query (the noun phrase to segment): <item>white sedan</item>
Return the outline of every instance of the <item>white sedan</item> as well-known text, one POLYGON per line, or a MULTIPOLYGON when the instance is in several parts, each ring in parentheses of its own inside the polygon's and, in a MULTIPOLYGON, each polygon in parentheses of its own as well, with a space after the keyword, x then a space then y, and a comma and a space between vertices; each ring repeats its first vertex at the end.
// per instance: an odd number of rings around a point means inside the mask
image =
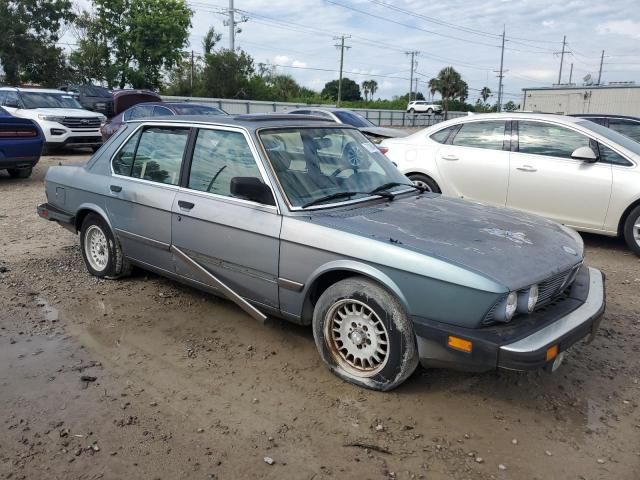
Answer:
POLYGON ((580 231, 624 237, 631 250, 640 256, 640 144, 616 132, 588 120, 557 115, 514 113, 476 115, 443 122, 404 138, 386 140, 381 144, 387 155, 410 179, 434 192, 500 206, 505 206, 544 216, 580 231))

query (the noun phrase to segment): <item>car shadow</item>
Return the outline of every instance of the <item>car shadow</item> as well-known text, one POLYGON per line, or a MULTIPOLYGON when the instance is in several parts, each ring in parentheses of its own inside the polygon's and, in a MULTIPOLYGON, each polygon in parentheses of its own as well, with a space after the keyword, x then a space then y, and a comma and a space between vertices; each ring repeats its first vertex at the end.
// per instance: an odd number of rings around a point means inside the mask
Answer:
POLYGON ((588 233, 580 233, 580 234, 584 241, 586 249, 595 248, 606 250, 627 252, 630 250, 622 237, 613 237, 588 233))

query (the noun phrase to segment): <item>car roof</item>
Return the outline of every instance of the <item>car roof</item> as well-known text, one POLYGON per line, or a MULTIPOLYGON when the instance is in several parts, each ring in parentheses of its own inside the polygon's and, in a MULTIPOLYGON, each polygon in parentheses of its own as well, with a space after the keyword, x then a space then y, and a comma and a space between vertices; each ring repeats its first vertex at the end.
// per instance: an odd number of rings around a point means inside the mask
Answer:
POLYGON ((291 114, 247 114, 243 115, 216 116, 202 115, 162 116, 149 119, 130 120, 126 123, 139 123, 159 121, 173 123, 198 123, 211 125, 234 126, 238 126, 243 127, 249 130, 255 130, 263 128, 284 127, 353 128, 347 125, 338 124, 330 120, 319 117, 291 114))
POLYGON ((68 92, 56 89, 50 89, 34 87, 0 87, 0 90, 7 91, 29 92, 44 93, 68 94, 68 92))
MULTIPOLYGON (((507 119, 552 120, 569 123, 577 123, 581 121, 581 118, 555 114, 534 113, 516 112, 501 112, 499 113, 481 113, 464 116, 449 120, 445 123, 452 124, 461 123, 465 121, 484 120, 498 120, 507 119)), ((443 122, 435 125, 441 125, 446 122, 443 122)))
POLYGON ((358 113, 350 109, 337 107, 333 107, 311 106, 307 106, 305 107, 299 107, 292 110, 290 111, 309 110, 323 111, 332 112, 341 112, 358 113))

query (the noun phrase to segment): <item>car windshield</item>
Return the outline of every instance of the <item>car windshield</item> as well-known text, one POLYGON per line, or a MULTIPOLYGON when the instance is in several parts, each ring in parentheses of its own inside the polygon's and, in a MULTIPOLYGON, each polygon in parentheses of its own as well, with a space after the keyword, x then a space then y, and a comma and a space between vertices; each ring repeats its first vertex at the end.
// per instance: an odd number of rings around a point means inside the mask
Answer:
POLYGON ((178 115, 226 115, 226 112, 218 108, 204 105, 173 105, 173 109, 175 110, 178 115))
POLYGON ((370 121, 360 115, 353 112, 347 111, 334 111, 333 113, 337 116, 342 123, 350 125, 358 128, 375 126, 370 121))
POLYGON ((81 85, 80 89, 84 95, 91 97, 107 98, 111 98, 111 92, 106 88, 94 85, 81 85))
POLYGON ((76 108, 81 109, 82 107, 78 101, 71 95, 66 93, 31 92, 21 92, 20 94, 26 109, 44 108, 76 108))
POLYGON ((309 207, 313 205, 324 205, 358 199, 371 198, 375 189, 388 195, 390 190, 396 193, 410 186, 410 182, 378 149, 358 131, 350 128, 305 128, 300 127, 264 130, 260 134, 260 138, 279 181, 292 207, 309 207))
POLYGON ((632 139, 613 130, 591 121, 580 121, 576 123, 582 127, 592 131, 608 139, 626 149, 637 155, 640 155, 640 144, 632 139))

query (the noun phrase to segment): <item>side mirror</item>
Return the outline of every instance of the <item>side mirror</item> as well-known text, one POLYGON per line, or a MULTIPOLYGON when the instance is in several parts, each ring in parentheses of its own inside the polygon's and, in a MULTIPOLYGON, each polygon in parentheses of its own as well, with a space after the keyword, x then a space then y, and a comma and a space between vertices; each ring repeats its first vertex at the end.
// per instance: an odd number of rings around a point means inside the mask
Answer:
POLYGON ((571 158, 584 161, 588 163, 593 163, 597 162, 598 158, 594 151, 588 146, 584 146, 577 149, 571 154, 571 158))
POLYGON ((230 184, 230 192, 232 196, 256 202, 267 205, 275 205, 275 200, 270 188, 258 178, 252 177, 232 177, 230 184))

